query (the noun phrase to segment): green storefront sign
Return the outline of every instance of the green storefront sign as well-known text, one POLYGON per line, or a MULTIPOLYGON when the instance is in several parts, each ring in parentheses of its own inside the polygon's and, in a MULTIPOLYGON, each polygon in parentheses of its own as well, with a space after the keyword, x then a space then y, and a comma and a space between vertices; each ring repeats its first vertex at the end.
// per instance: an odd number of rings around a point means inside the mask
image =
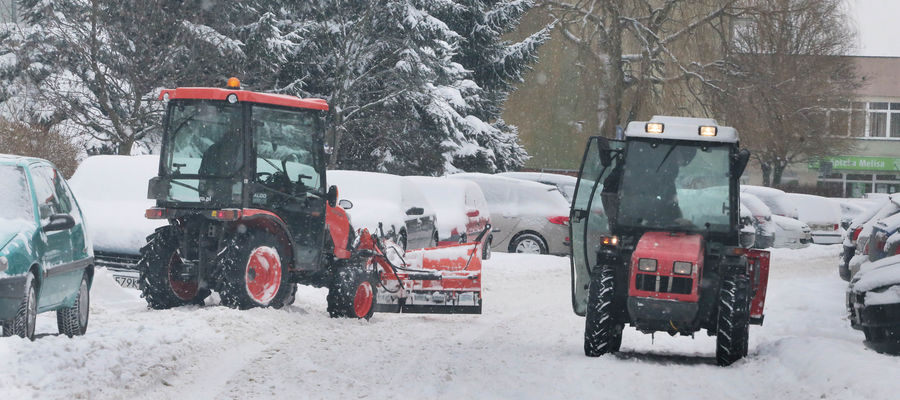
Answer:
MULTIPOLYGON (((900 171, 900 158, 880 157, 844 156, 835 156, 833 157, 825 157, 822 161, 827 161, 832 163, 832 170, 869 171, 882 171, 893 172, 900 171)), ((817 160, 809 163, 810 170, 818 170, 820 162, 817 160)))

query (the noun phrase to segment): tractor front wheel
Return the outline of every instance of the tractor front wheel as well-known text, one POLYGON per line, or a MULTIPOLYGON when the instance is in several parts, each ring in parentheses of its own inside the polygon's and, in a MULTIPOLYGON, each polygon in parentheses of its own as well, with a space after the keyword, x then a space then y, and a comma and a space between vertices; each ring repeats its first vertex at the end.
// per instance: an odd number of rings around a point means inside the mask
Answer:
POLYGON ((716 338, 717 346, 716 353, 717 365, 726 366, 730 365, 748 354, 749 331, 750 286, 748 277, 741 275, 727 277, 723 280, 719 298, 717 328, 716 338))
POLYGON ((354 262, 341 260, 336 262, 334 267, 327 297, 329 315, 334 318, 345 318, 370 319, 374 312, 377 290, 375 284, 375 280, 370 272, 366 271, 364 261, 358 261, 354 262))
POLYGON ((192 304, 202 305, 204 300, 210 293, 209 289, 200 288, 199 279, 179 253, 177 236, 174 228, 169 226, 157 229, 148 239, 148 244, 141 249, 141 259, 137 265, 140 275, 139 286, 143 296, 151 309, 165 309, 192 304))
POLYGON ((272 235, 261 231, 250 235, 235 238, 219 256, 218 265, 222 274, 219 280, 218 290, 224 305, 235 308, 246 309, 257 307, 268 307, 281 308, 292 301, 297 287, 289 282, 288 255, 279 247, 277 239, 272 235))
POLYGON ((591 357, 597 357, 607 353, 618 352, 621 346, 623 325, 616 322, 613 313, 614 287, 615 271, 613 267, 602 265, 600 273, 591 280, 589 287, 589 293, 585 327, 584 346, 585 355, 591 357))

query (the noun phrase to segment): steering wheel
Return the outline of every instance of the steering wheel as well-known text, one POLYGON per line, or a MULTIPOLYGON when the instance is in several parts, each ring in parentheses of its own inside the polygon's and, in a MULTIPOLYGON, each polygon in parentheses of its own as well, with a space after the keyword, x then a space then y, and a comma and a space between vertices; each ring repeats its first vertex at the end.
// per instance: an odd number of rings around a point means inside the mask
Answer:
POLYGON ((268 183, 272 180, 273 174, 269 172, 257 172, 257 180, 258 180, 264 183, 268 183))

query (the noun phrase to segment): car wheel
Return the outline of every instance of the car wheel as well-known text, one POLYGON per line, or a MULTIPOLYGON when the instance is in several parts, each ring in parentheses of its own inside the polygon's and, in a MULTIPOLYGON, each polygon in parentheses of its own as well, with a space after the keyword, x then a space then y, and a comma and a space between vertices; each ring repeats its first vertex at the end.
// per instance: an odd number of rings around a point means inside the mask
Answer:
POLYGON ((548 254, 547 246, 542 238, 535 234, 529 233, 525 233, 517 236, 511 243, 509 247, 509 252, 514 253, 537 254, 548 254))
POLYGON ((28 273, 26 280, 26 291, 12 323, 12 333, 19 336, 30 340, 34 340, 34 334, 35 330, 37 309, 36 291, 33 274, 28 273))
POLYGON ((57 320, 58 330, 60 334, 64 334, 69 337, 85 335, 89 320, 90 298, 88 283, 89 276, 86 270, 84 272, 74 306, 57 310, 57 320))

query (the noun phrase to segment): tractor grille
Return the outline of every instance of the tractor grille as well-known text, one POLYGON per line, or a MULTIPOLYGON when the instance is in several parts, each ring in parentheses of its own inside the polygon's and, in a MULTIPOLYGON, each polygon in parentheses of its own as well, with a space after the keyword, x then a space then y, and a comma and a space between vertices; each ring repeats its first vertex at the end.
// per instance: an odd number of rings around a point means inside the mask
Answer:
POLYGON ((654 292, 678 294, 691 294, 693 281, 691 278, 666 276, 647 274, 636 274, 635 284, 636 290, 654 292))

